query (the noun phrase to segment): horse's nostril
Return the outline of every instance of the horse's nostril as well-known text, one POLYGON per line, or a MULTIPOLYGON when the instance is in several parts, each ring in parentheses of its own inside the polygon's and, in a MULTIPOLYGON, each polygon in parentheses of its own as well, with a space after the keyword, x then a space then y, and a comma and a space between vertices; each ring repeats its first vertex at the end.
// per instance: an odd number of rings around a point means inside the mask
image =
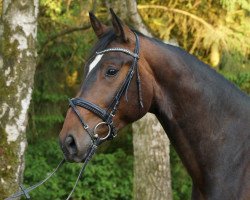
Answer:
POLYGON ((76 154, 77 152, 77 146, 73 137, 72 136, 68 136, 65 140, 65 145, 70 154, 76 154))
POLYGON ((65 141, 66 144, 72 144, 70 143, 74 142, 74 140, 72 136, 68 136, 65 141))

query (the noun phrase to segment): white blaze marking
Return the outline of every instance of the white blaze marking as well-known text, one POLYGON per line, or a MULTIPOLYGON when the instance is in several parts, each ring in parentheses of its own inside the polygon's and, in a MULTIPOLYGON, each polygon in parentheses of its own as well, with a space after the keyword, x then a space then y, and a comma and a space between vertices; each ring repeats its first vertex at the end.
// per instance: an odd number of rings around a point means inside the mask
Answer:
POLYGON ((91 72, 101 59, 103 55, 104 54, 100 54, 96 56, 94 60, 90 63, 89 68, 88 74, 87 75, 91 72))

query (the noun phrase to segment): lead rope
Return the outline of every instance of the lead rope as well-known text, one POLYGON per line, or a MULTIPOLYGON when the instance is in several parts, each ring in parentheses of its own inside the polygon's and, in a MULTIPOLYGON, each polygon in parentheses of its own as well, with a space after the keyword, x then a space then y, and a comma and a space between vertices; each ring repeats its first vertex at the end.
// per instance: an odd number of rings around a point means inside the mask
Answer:
POLYGON ((92 145, 92 147, 91 147, 86 159, 85 160, 83 165, 80 171, 76 181, 73 188, 72 189, 66 200, 69 200, 73 193, 80 179, 81 178, 84 171, 87 165, 87 164, 95 153, 99 144, 100 144, 100 138, 97 138, 92 145))
MULTIPOLYGON (((26 199, 30 199, 30 197, 29 192, 30 192, 38 187, 42 185, 56 173, 61 166, 65 163, 65 159, 63 159, 58 165, 54 171, 48 175, 45 179, 34 185, 26 189, 21 185, 20 184, 21 191, 18 192, 5 199, 6 200, 11 200, 19 197, 23 195, 24 195, 26 199)), ((97 138, 93 143, 90 148, 86 158, 80 171, 76 181, 73 188, 72 189, 66 200, 69 200, 73 193, 88 163, 91 159, 95 153, 100 143, 100 138, 97 138)))
POLYGON ((48 175, 45 179, 39 182, 34 185, 29 187, 26 189, 21 185, 18 186, 21 188, 21 191, 18 192, 5 199, 6 200, 11 200, 21 196, 24 195, 26 199, 30 199, 29 192, 30 192, 38 187, 42 185, 56 173, 61 166, 65 163, 65 159, 61 160, 60 162, 53 172, 48 175))

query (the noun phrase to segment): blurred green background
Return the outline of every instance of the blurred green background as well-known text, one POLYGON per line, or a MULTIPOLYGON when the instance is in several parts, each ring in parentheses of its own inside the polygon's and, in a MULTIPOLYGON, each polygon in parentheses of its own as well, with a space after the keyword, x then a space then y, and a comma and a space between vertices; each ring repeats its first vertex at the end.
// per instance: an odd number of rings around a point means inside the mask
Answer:
MULTIPOLYGON (((38 50, 39 56, 35 78, 35 85, 29 112, 29 120, 27 134, 29 146, 26 155, 26 168, 24 176, 24 183, 30 185, 42 179, 55 167, 63 156, 58 144, 58 137, 68 105, 67 98, 74 97, 82 81, 84 65, 89 52, 96 40, 95 36, 90 26, 88 15, 88 11, 94 10, 97 16, 105 23, 109 23, 108 10, 106 1, 66 0, 41 0, 38 21, 38 50)), ((139 0, 138 5, 138 10, 144 22, 154 36, 164 41, 174 42, 206 63, 214 67, 217 71, 236 84, 245 92, 250 93, 250 3, 245 0, 212 0, 208 1, 194 0, 159 0, 145 1, 139 0)), ((115 140, 107 143, 102 147, 88 166, 83 179, 73 195, 74 199, 86 199, 90 200, 101 199, 116 199, 123 200, 132 199, 133 180, 133 152, 131 127, 126 127, 115 140)), ((80 169, 78 164, 66 164, 56 176, 38 190, 33 191, 31 195, 39 199, 65 199, 72 188, 80 169)), ((191 189, 191 181, 172 147, 171 148, 171 165, 172 183, 174 200, 183 200, 190 199, 191 189)))

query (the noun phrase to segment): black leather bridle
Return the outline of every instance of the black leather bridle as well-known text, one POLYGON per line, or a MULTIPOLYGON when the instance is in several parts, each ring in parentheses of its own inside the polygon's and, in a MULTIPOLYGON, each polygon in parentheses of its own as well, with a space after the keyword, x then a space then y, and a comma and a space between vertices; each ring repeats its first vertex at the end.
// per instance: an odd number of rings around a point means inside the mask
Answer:
MULTIPOLYGON (((118 106, 123 95, 125 95, 126 100, 128 101, 127 93, 132 79, 136 72, 136 79, 138 95, 138 102, 140 107, 143 108, 143 104, 141 90, 141 85, 140 76, 138 68, 139 50, 139 39, 138 35, 134 32, 136 40, 134 52, 121 48, 110 48, 96 53, 96 55, 104 54, 110 52, 122 52, 133 57, 133 62, 129 70, 123 83, 116 93, 116 94, 111 103, 107 109, 102 109, 97 105, 85 100, 82 98, 75 98, 69 99, 69 105, 73 110, 79 119, 84 129, 89 135, 93 143, 89 147, 86 158, 80 171, 74 186, 66 200, 69 200, 73 193, 85 169, 87 164, 95 153, 99 144, 109 139, 113 139, 116 135, 116 130, 113 121, 113 117, 115 116, 118 106), (102 119, 102 122, 98 123, 92 130, 84 120, 76 106, 84 108, 92 112, 102 119), (103 124, 108 126, 108 132, 106 136, 100 137, 96 131, 99 126, 103 125, 103 124)), ((30 199, 29 192, 30 192, 46 182, 46 181, 50 179, 65 162, 65 159, 63 159, 52 173, 51 173, 43 180, 30 187, 24 188, 21 184, 19 189, 22 189, 4 200, 11 200, 19 197, 24 195, 26 199, 30 199)))
POLYGON ((138 35, 134 32, 135 38, 135 46, 134 53, 128 50, 123 48, 112 48, 106 49, 102 51, 96 52, 96 55, 100 55, 111 52, 121 52, 133 57, 133 62, 127 74, 123 83, 116 93, 116 94, 111 103, 107 109, 100 108, 99 106, 88 101, 82 98, 75 98, 69 99, 69 104, 79 119, 84 129, 90 136, 93 143, 94 143, 98 137, 101 142, 107 139, 113 139, 116 135, 116 129, 113 122, 113 119, 116 113, 118 106, 123 95, 125 95, 127 101, 128 101, 127 92, 134 74, 136 73, 137 82, 138 98, 139 106, 143 107, 140 76, 138 68, 139 50, 139 39, 138 35), (99 123, 93 128, 95 129, 90 129, 86 122, 84 120, 76 106, 84 108, 90 111, 103 120, 99 123), (105 137, 100 137, 96 132, 97 128, 102 125, 107 125, 109 131, 105 137))

